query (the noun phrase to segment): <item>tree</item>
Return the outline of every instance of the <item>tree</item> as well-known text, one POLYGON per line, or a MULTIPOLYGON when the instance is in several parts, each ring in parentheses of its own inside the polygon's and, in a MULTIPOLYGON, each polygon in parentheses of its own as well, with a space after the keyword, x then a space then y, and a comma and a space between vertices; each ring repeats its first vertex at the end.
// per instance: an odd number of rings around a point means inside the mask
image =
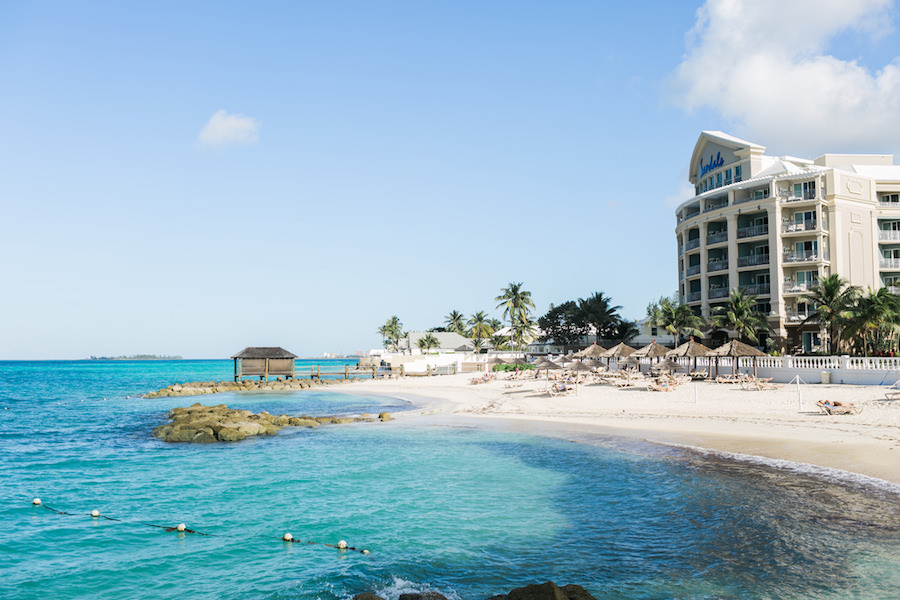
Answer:
POLYGON ((848 282, 835 273, 820 280, 817 285, 810 289, 808 294, 801 297, 800 301, 810 303, 815 307, 814 312, 810 313, 803 322, 820 323, 827 333, 826 353, 831 354, 839 348, 842 328, 850 316, 851 312, 859 297, 861 291, 855 286, 849 286, 848 282))
POLYGON ((674 299, 663 297, 649 305, 647 311, 651 326, 661 327, 673 336, 674 345, 678 345, 678 337, 682 335, 700 337, 705 337, 701 330, 706 324, 702 318, 694 314, 690 307, 685 304, 680 304, 674 299))
POLYGON ((535 322, 527 314, 513 322, 511 340, 513 347, 521 350, 534 339, 535 329, 535 322))
POLYGON ((609 339, 626 343, 641 333, 636 321, 627 320, 621 319, 611 333, 609 339))
POLYGON ((746 294, 741 290, 736 289, 731 292, 726 305, 716 307, 711 322, 714 327, 721 329, 728 329, 736 332, 742 341, 746 340, 756 344, 760 343, 757 332, 761 330, 768 330, 768 323, 765 317, 753 309, 756 304, 756 296, 746 294))
POLYGON ((403 325, 399 320, 396 315, 388 319, 377 331, 382 335, 384 347, 395 352, 399 350, 399 342, 404 336, 402 329, 403 325))
POLYGON ((417 346, 423 351, 423 354, 426 353, 432 349, 441 346, 439 341, 432 333, 427 333, 427 334, 419 338, 417 342, 417 346))
POLYGON ((492 336, 495 330, 491 325, 491 323, 484 311, 478 311, 468 320, 469 332, 469 336, 472 340, 476 355, 483 345, 484 341, 492 336))
POLYGON ((581 318, 584 324, 593 328, 595 332, 596 341, 610 336, 610 333, 614 330, 620 319, 617 311, 621 309, 621 306, 611 306, 611 299, 607 297, 601 292, 597 292, 586 299, 579 298, 577 302, 581 318))
POLYGON ((586 333, 586 329, 581 318, 578 305, 573 301, 568 301, 556 306, 551 304, 547 313, 539 318, 537 322, 544 334, 540 340, 547 342, 552 342, 556 344, 566 346, 579 344, 586 333))
POLYGON ((530 322, 530 313, 534 306, 530 292, 522 289, 522 283, 511 283, 501 290, 501 294, 494 299, 498 303, 496 308, 503 308, 503 316, 510 319, 511 341, 515 343, 524 339, 524 335, 530 327, 533 331, 533 322, 530 322))
POLYGON ((872 354, 885 353, 896 350, 898 332, 900 332, 900 297, 890 292, 889 288, 881 288, 876 292, 869 291, 868 295, 857 298, 855 306, 849 310, 848 325, 847 327, 849 334, 861 337, 863 353, 867 355, 871 352, 872 354))
POLYGON ((456 310, 452 310, 445 319, 446 331, 458 333, 459 334, 465 336, 465 326, 466 324, 464 315, 456 310))

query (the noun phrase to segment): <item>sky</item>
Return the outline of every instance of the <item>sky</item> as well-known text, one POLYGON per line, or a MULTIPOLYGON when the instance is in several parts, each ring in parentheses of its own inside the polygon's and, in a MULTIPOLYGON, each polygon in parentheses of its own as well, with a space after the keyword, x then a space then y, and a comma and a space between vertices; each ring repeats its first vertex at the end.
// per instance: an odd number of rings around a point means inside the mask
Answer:
POLYGON ((195 358, 226 358, 247 346, 282 346, 303 357, 380 348, 379 326, 395 314, 409 331, 441 326, 450 310, 501 316, 494 299, 512 281, 531 291, 537 316, 555 304, 604 292, 631 319, 641 319, 649 302, 678 288, 674 208, 693 193, 687 179, 688 162, 701 130, 718 130, 767 146, 767 154, 812 158, 824 153, 900 154, 900 44, 897 2, 882 0, 727 0, 613 3, 591 1, 405 2, 113 2, 5 0, 0 6, 0 250, 5 261, 0 288, 0 359, 77 359, 95 355, 167 354, 195 358))

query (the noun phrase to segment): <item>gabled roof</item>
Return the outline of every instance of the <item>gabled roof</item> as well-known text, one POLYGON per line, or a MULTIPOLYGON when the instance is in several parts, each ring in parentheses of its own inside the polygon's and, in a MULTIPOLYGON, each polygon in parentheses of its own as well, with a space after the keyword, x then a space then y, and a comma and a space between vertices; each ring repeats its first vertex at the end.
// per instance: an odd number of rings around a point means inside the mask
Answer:
POLYGON ((272 359, 283 359, 298 358, 294 354, 280 347, 248 347, 230 358, 235 359, 261 359, 265 358, 272 359))
POLYGON ((472 350, 474 347, 470 340, 455 332, 417 332, 413 331, 408 333, 408 341, 411 348, 417 348, 418 340, 430 334, 434 336, 439 342, 438 350, 448 350, 461 351, 472 350))
POLYGON ((704 153, 708 143, 714 143, 727 148, 737 151, 744 150, 748 153, 761 154, 765 151, 765 147, 727 134, 720 131, 702 131, 695 146, 691 159, 688 171, 692 178, 697 171, 698 164, 704 153))

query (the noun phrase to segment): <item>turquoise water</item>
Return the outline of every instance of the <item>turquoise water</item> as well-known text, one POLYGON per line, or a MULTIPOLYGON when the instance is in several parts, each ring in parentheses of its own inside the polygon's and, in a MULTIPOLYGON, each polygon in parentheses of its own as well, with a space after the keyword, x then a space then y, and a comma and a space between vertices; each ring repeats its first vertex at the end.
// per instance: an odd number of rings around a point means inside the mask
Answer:
MULTIPOLYGON (((583 443, 468 426, 465 421, 442 419, 283 430, 276 436, 223 445, 167 445, 148 436, 169 408, 196 400, 127 398, 177 381, 227 379, 232 366, 225 361, 85 362, 0 362, 0 590, 3 598, 132 598, 343 599, 367 590, 393 598, 403 591, 437 590, 455 600, 481 599, 531 582, 579 583, 600 599, 893 598, 900 587, 900 503, 893 487, 824 478, 797 470, 595 436, 583 443), (183 522, 206 536, 165 531, 142 523, 170 526, 183 522), (75 515, 61 515, 30 504, 37 495, 49 506, 75 515), (341 539, 368 554, 327 547, 341 539), (90 518, 93 508, 123 521, 90 518), (281 542, 283 532, 314 544, 281 542)), ((336 414, 403 410, 401 400, 329 392, 224 394, 202 400, 279 413, 336 414)))

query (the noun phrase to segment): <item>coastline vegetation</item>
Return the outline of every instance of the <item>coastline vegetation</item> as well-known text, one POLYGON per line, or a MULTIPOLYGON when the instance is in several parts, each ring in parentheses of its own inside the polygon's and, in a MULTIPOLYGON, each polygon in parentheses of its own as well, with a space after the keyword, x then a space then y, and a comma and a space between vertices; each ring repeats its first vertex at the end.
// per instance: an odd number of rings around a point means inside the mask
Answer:
POLYGON ((138 354, 134 355, 127 355, 109 357, 105 356, 97 356, 91 355, 89 360, 183 360, 183 357, 179 355, 165 355, 143 354, 138 354))

